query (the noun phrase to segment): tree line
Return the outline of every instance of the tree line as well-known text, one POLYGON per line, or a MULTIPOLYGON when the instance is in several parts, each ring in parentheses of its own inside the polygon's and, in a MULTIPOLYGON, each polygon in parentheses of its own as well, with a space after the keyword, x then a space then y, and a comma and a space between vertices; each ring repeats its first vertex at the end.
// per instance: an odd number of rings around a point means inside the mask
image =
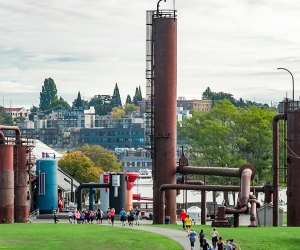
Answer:
MULTIPOLYGON (((108 95, 96 95, 88 101, 82 99, 80 91, 78 92, 77 97, 72 103, 72 108, 88 108, 94 106, 96 115, 105 115, 113 111, 118 112, 118 109, 122 109, 123 107, 118 86, 116 82, 112 96, 108 95)), ((47 110, 52 109, 59 106, 69 109, 71 107, 68 102, 63 99, 62 97, 58 97, 58 93, 56 85, 52 78, 48 78, 44 80, 44 84, 40 93, 40 100, 39 107, 33 106, 31 111, 43 111, 47 110)), ((127 95, 126 102, 124 106, 128 108, 124 110, 136 110, 138 105, 138 101, 142 101, 142 94, 140 86, 136 88, 133 98, 129 95, 127 95)))

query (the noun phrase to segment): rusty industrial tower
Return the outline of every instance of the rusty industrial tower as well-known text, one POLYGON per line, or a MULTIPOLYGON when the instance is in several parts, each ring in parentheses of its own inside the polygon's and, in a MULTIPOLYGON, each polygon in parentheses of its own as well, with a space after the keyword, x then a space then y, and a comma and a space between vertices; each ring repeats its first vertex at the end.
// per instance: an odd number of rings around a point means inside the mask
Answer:
POLYGON ((146 140, 147 146, 151 149, 153 162, 153 203, 154 223, 158 223, 160 216, 160 206, 165 206, 165 215, 170 217, 171 223, 175 223, 176 219, 176 190, 167 190, 164 204, 159 204, 159 189, 162 184, 176 184, 176 111, 177 89, 177 22, 175 10, 159 10, 160 0, 155 11, 147 11, 147 52, 146 78, 147 80, 146 89, 148 120, 148 126, 146 140))

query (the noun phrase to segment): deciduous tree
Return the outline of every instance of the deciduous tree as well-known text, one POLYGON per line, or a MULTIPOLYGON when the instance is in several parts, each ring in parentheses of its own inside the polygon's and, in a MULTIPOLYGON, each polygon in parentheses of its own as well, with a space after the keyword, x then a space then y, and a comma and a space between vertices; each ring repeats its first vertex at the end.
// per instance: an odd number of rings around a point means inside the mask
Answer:
POLYGON ((99 181, 99 174, 104 171, 99 167, 96 167, 93 161, 82 152, 80 151, 75 151, 65 154, 64 156, 58 163, 59 167, 75 179, 80 182, 94 182, 99 181))
POLYGON ((94 162, 95 166, 101 167, 104 171, 120 171, 121 165, 117 160, 114 154, 110 151, 104 148, 99 145, 87 145, 87 144, 75 149, 82 152, 83 154, 87 156, 94 162))

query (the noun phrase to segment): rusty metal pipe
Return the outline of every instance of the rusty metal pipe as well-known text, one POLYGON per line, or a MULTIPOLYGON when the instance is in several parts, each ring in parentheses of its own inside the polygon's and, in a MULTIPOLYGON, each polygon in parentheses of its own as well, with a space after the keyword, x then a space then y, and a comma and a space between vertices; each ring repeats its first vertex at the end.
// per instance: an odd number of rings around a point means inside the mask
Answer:
MULTIPOLYGON (((180 189, 185 190, 193 190, 214 191, 238 191, 240 190, 240 186, 232 186, 212 185, 196 185, 176 184, 162 184, 159 190, 159 196, 160 212, 162 216, 160 216, 157 223, 162 224, 164 224, 165 213, 164 210, 164 200, 165 192, 163 191, 170 189, 176 190, 180 189)), ((251 191, 255 190, 257 192, 264 192, 264 187, 262 186, 251 187, 251 191)))
POLYGON ((21 144, 21 133, 19 127, 15 126, 10 126, 0 125, 0 130, 11 130, 15 131, 16 135, 16 144, 21 144))
POLYGON ((185 166, 179 165, 177 168, 177 173, 186 174, 190 174, 209 175, 223 176, 234 177, 241 177, 242 174, 245 169, 251 169, 252 171, 251 179, 253 179, 255 175, 255 168, 251 165, 249 164, 245 164, 239 168, 230 168, 224 167, 226 168, 220 167, 203 167, 189 166, 185 166))
POLYGON ((5 140, 5 136, 0 130, 0 144, 4 144, 5 140))
POLYGON ((279 185, 279 124, 279 120, 283 120, 286 119, 286 115, 282 114, 278 114, 280 115, 276 115, 273 119, 273 225, 274 227, 278 227, 279 223, 279 216, 278 218, 279 208, 278 193, 279 193, 278 189, 279 185))
POLYGON ((205 167, 187 166, 181 166, 177 167, 177 172, 183 174, 190 174, 209 175, 226 176, 233 177, 238 177, 240 176, 240 172, 239 168, 231 168, 211 167, 205 167))
POLYGON ((236 209, 236 208, 229 209, 231 208, 226 208, 226 209, 225 213, 228 214, 240 214, 246 212, 248 209, 248 207, 246 206, 236 209))
POLYGON ((248 202, 250 192, 251 180, 252 170, 247 168, 243 170, 241 178, 241 196, 240 201, 242 206, 246 206, 248 202))

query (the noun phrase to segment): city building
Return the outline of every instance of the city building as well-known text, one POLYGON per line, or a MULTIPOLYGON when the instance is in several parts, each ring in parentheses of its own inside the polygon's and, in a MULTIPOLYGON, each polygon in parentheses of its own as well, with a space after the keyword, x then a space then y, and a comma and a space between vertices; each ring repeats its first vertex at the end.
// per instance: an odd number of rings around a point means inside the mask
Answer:
POLYGON ((212 100, 187 100, 183 97, 179 97, 177 101, 177 107, 181 107, 184 109, 182 110, 199 111, 208 111, 213 107, 213 103, 212 100))

